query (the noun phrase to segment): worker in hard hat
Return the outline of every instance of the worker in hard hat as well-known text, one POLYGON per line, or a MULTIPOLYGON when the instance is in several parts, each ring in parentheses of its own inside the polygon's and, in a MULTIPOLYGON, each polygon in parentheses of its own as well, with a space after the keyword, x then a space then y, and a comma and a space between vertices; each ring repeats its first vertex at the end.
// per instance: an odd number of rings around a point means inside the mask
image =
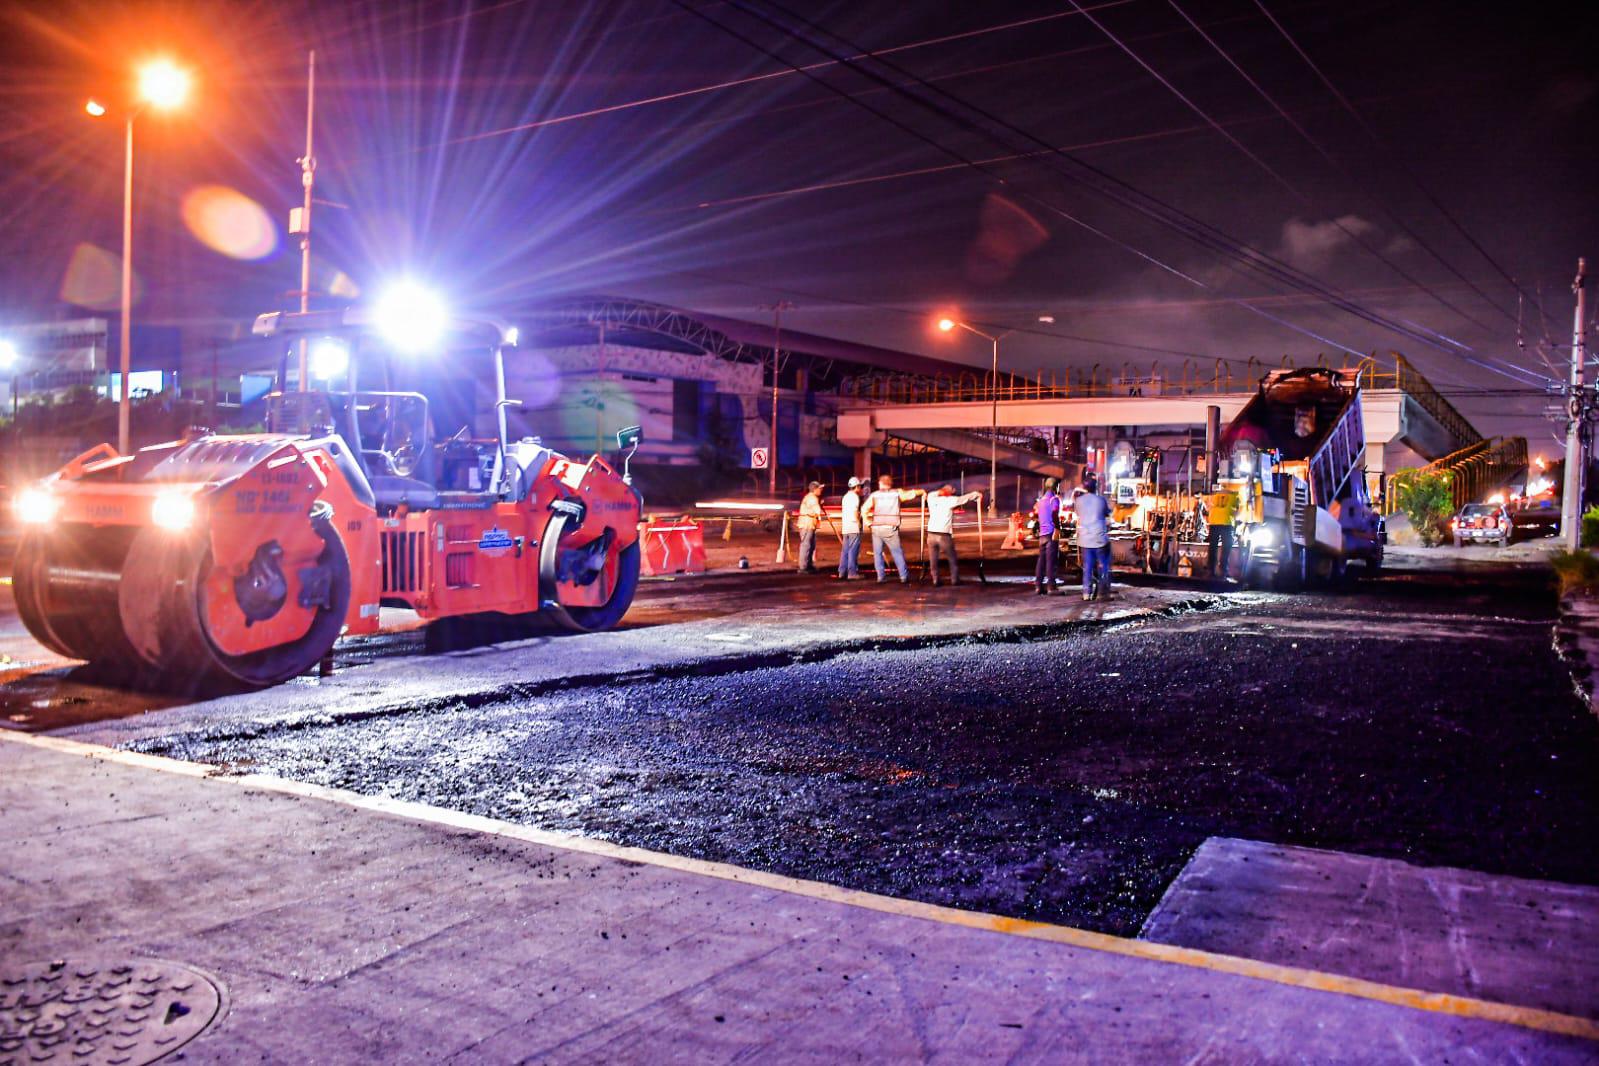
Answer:
POLYGON ((1212 578, 1218 577, 1218 561, 1220 577, 1227 577, 1228 567, 1234 541, 1234 527, 1236 522, 1239 502, 1238 493, 1233 489, 1222 488, 1209 494, 1205 499, 1207 513, 1206 520, 1208 528, 1207 573, 1212 578))
POLYGON ((796 523, 800 538, 798 558, 798 571, 804 573, 816 573, 814 564, 816 533, 823 515, 821 500, 823 484, 813 480, 808 486, 806 494, 801 501, 796 523))
POLYGON ((902 584, 909 584, 909 574, 900 539, 901 503, 926 495, 924 489, 895 490, 892 476, 884 475, 878 479, 879 489, 866 498, 862 508, 863 522, 871 528, 874 564, 878 582, 883 583, 886 579, 885 550, 891 553, 902 584))
POLYGON ((928 561, 934 587, 940 585, 939 563, 941 558, 947 558, 951 585, 958 585, 958 562, 953 533, 953 514, 960 507, 979 498, 980 494, 976 491, 957 496, 953 485, 945 484, 937 491, 927 496, 927 518, 928 561))
POLYGON ((841 554, 835 578, 842 580, 856 580, 860 577, 858 561, 862 529, 861 514, 863 481, 857 477, 850 477, 841 501, 840 525, 842 540, 841 554))

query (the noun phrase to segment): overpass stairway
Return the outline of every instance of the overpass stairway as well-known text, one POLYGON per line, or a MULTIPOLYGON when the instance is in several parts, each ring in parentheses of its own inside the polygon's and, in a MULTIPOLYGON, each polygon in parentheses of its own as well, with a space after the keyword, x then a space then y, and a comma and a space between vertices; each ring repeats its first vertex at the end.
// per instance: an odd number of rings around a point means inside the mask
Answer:
POLYGON ((988 461, 992 452, 1000 467, 1037 476, 1065 479, 1070 474, 1080 472, 1080 466, 1028 448, 1021 447, 1001 439, 996 444, 988 435, 957 429, 895 429, 889 432, 891 436, 928 447, 988 461))

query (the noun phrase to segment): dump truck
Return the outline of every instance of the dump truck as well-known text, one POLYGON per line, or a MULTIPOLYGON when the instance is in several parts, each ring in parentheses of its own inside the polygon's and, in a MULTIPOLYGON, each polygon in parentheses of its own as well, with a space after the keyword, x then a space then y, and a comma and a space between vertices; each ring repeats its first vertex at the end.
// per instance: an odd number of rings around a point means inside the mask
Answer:
POLYGON ((1218 462, 1219 488, 1240 492, 1238 539, 1248 583, 1297 589, 1309 581, 1342 578, 1348 563, 1359 560, 1370 573, 1381 568, 1386 534, 1382 518, 1370 504, 1365 474, 1365 443, 1358 374, 1349 370, 1311 368, 1273 372, 1262 380, 1256 393, 1221 434, 1218 462))
MULTIPOLYGON (((268 404, 268 432, 224 435, 202 430, 125 455, 102 443, 20 494, 14 506, 23 530, 14 567, 14 594, 23 623, 43 645, 66 657, 104 665, 144 683, 193 691, 259 688, 284 682, 317 666, 342 634, 374 634, 383 606, 407 607, 426 620, 470 618, 496 622, 509 633, 534 624, 579 631, 613 628, 631 605, 640 570, 639 520, 642 504, 623 461, 620 473, 600 454, 581 461, 556 454, 534 438, 508 440, 504 364, 516 330, 491 322, 448 322, 425 344, 414 333, 391 342, 366 311, 347 310, 265 314, 255 321, 255 335, 342 353, 341 384, 286 390, 287 356, 268 404), (477 409, 490 388, 476 384, 493 374, 493 408, 477 409), (445 399, 401 386, 410 381, 430 383, 445 399)), ((637 449, 639 434, 635 426, 618 434, 618 449, 637 449)))

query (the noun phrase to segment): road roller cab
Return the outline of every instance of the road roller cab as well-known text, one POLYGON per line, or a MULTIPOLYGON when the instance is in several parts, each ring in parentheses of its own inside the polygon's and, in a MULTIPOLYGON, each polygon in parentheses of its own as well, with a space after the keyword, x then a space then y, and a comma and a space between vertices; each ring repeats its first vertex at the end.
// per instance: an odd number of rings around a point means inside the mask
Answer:
POLYGON ((427 620, 473 617, 510 636, 534 621, 578 631, 610 628, 622 620, 638 583, 640 497, 603 457, 572 461, 531 440, 506 440, 503 360, 516 331, 483 323, 458 325, 443 342, 401 362, 359 311, 262 315, 255 332, 296 346, 339 345, 338 359, 322 348, 323 378, 342 378, 342 386, 302 392, 280 390, 269 398, 268 433, 218 436, 205 431, 122 456, 107 444, 91 449, 18 497, 16 509, 24 531, 13 576, 19 612, 34 637, 64 656, 107 664, 136 679, 189 689, 270 686, 307 671, 325 656, 341 633, 375 633, 383 606, 410 608, 427 620), (394 388, 412 382, 443 384, 443 402, 435 406, 427 388, 394 388), (447 436, 436 433, 440 415, 452 419, 447 436))

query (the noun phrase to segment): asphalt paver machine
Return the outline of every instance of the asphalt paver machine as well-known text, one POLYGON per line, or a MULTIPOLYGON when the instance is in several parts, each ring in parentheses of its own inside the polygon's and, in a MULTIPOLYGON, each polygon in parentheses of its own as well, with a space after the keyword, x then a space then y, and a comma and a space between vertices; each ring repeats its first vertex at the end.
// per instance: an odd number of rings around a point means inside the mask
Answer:
MULTIPOLYGON (((63 656, 104 664, 156 684, 189 690, 266 687, 305 673, 325 657, 341 634, 376 633, 381 606, 408 607, 427 620, 475 617, 514 626, 534 622, 579 631, 615 627, 630 606, 639 576, 641 500, 627 477, 598 454, 583 462, 558 455, 533 438, 508 440, 504 364, 516 331, 490 323, 450 323, 430 345, 386 342, 363 311, 352 310, 265 314, 254 323, 256 335, 343 352, 342 386, 286 391, 287 359, 269 403, 268 432, 224 436, 204 431, 124 455, 103 443, 19 495, 15 507, 23 529, 14 569, 14 594, 24 624, 40 642, 63 656), (451 404, 397 382, 443 385, 451 404)), ((619 450, 638 447, 637 428, 618 433, 619 450)))
POLYGON ((1271 372, 1221 436, 1224 473, 1216 488, 1240 493, 1239 538, 1250 583, 1298 588, 1311 579, 1327 580, 1341 577, 1348 562, 1360 559, 1372 572, 1381 566, 1386 535, 1382 519, 1370 504, 1366 485, 1364 428, 1357 371, 1316 368, 1271 372))

